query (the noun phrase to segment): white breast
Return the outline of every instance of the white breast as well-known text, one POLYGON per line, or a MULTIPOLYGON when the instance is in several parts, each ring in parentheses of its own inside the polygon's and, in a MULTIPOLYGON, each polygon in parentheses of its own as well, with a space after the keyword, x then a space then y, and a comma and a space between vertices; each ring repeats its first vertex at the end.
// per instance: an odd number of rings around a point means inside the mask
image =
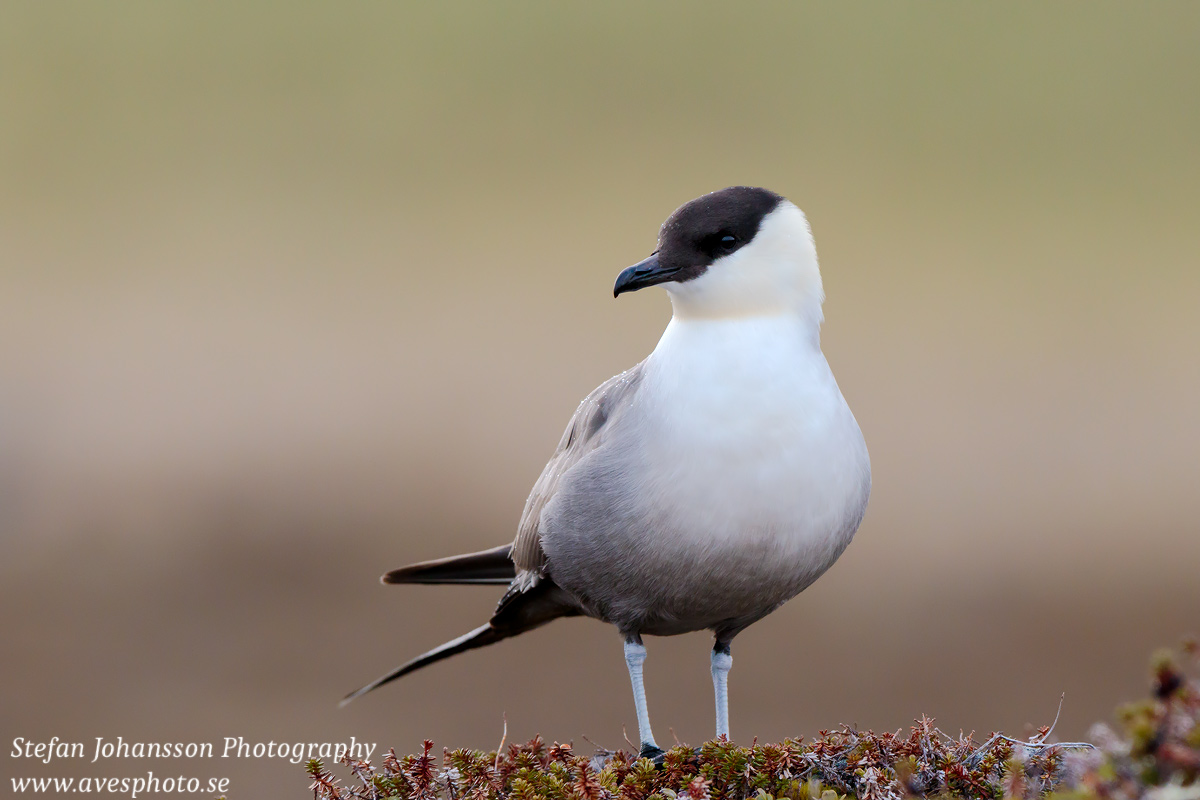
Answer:
POLYGON ((646 365, 644 384, 638 396, 646 472, 655 485, 646 487, 655 507, 665 545, 680 557, 697 552, 753 561, 756 570, 769 569, 763 558, 780 557, 793 572, 802 561, 815 572, 804 583, 816 578, 841 553, 861 518, 869 490, 869 460, 861 434, 810 328, 792 316, 672 321, 646 365))

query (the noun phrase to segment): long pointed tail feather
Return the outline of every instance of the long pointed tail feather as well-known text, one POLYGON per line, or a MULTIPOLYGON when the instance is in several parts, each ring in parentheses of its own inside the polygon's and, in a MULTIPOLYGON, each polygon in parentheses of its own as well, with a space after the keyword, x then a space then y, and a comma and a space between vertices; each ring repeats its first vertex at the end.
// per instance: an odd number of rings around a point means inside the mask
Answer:
POLYGON ((339 706, 344 706, 356 698, 421 668, 428 665, 465 651, 488 645, 507 637, 494 628, 489 623, 429 651, 349 694, 340 702, 339 706))
POLYGON ((526 588, 512 587, 501 599, 494 614, 487 624, 427 652, 346 696, 341 702, 342 707, 356 698, 421 668, 462 652, 486 646, 539 627, 557 618, 576 616, 582 613, 578 603, 546 576, 526 588))
POLYGON ((516 577, 516 568, 510 556, 512 545, 505 545, 484 551, 423 562, 396 569, 383 576, 382 582, 386 584, 462 584, 507 585, 516 577))

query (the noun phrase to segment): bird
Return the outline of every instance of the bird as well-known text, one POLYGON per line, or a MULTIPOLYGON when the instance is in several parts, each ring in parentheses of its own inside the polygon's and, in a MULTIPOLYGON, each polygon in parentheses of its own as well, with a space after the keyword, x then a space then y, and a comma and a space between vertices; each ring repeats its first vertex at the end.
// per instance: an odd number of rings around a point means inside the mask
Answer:
POLYGON ((655 251, 617 276, 613 296, 662 285, 672 304, 672 316, 653 352, 636 366, 604 382, 581 402, 527 500, 512 543, 482 551, 414 564, 383 575, 386 584, 499 584, 507 587, 489 622, 416 658, 346 696, 342 704, 423 667, 520 634, 562 617, 584 616, 611 623, 621 635, 634 698, 642 758, 664 757, 651 729, 643 680, 644 637, 711 631, 716 736, 729 738, 728 687, 733 637, 804 590, 831 567, 850 543, 865 514, 871 487, 870 460, 863 435, 820 348, 824 293, 813 236, 806 215, 788 199, 761 187, 733 186, 701 196, 677 208, 661 226, 655 251))

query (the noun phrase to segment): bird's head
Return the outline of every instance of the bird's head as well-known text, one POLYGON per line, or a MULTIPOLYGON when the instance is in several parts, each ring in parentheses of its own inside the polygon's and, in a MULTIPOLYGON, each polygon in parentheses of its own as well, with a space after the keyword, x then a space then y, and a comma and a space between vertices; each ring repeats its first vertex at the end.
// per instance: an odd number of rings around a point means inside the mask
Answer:
POLYGON ((619 273, 613 296, 663 283, 678 317, 725 317, 770 315, 792 313, 813 317, 818 325, 824 296, 813 239, 804 213, 792 203, 767 189, 737 186, 708 194, 682 205, 666 221, 659 232, 658 247, 651 256, 619 273))

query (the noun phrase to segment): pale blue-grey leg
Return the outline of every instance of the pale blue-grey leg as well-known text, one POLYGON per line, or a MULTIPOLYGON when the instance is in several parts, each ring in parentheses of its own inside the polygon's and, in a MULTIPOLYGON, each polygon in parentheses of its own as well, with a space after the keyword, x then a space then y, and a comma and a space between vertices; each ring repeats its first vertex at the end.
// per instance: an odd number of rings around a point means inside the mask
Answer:
POLYGON ((646 658, 646 650, 639 637, 628 637, 625 642, 624 652, 634 695, 642 757, 651 757, 660 756, 663 752, 656 744, 650 726, 643 679, 643 665, 646 658))
POLYGON ((711 669, 714 686, 716 717, 716 735, 729 737, 728 702, 728 674, 732 665, 732 659, 729 644, 718 642, 714 647, 711 656, 711 669))

